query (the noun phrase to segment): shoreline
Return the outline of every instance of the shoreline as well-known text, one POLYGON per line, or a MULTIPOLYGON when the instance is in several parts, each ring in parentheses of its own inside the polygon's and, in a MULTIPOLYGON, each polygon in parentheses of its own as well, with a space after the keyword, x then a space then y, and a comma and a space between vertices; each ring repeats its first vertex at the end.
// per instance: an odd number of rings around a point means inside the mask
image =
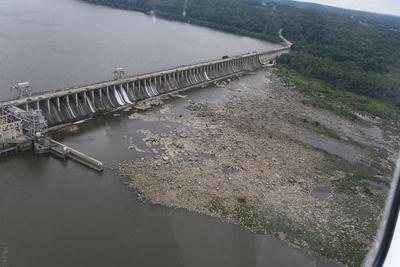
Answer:
MULTIPOLYGON (((362 127, 325 111, 306 106, 301 101, 303 96, 288 88, 268 69, 266 86, 236 89, 237 83, 226 84, 229 95, 222 103, 190 102, 186 107, 189 113, 183 117, 175 116, 168 105, 163 105, 160 110, 163 120, 182 124, 181 128, 169 129, 168 133, 156 133, 146 130, 141 130, 146 149, 158 152, 139 160, 121 162, 117 169, 119 174, 129 179, 128 187, 133 188, 139 192, 139 199, 147 199, 152 203, 172 208, 179 208, 219 218, 257 233, 263 233, 286 241, 293 246, 354 266, 361 262, 367 246, 372 242, 376 225, 383 204, 384 194, 380 189, 365 184, 361 181, 353 188, 348 184, 356 175, 349 171, 356 166, 361 170, 362 161, 350 162, 304 143, 304 133, 320 136, 321 140, 334 140, 342 146, 351 146, 361 159, 368 157, 367 150, 361 150, 351 141, 344 141, 343 133, 334 133, 322 119, 339 122, 353 130, 362 127), (370 210, 368 216, 375 219, 366 221, 364 217, 356 211, 348 210, 345 199, 349 201, 361 201, 360 205, 370 210), (354 225, 362 222, 362 229, 354 229, 354 225), (331 246, 339 246, 340 242, 342 247, 336 252, 331 246), (292 113, 300 117, 292 118, 292 113), (343 253, 348 256, 340 258, 343 253)), ((161 119, 138 113, 134 113, 129 117, 133 120, 156 120, 161 119)), ((372 138, 365 137, 365 142, 370 142, 370 146, 377 145, 372 138)), ((139 147, 135 143, 131 148, 139 147)))

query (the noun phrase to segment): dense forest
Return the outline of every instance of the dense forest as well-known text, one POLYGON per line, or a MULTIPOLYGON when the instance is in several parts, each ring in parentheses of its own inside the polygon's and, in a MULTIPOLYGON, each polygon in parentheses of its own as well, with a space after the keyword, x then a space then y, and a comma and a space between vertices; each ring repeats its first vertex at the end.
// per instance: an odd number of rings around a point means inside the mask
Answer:
POLYGON ((90 2, 120 8, 155 14, 166 18, 173 19, 210 27, 216 29, 250 36, 278 43, 278 30, 283 27, 285 37, 294 43, 291 53, 280 58, 279 62, 286 68, 308 78, 317 80, 338 90, 348 91, 388 102, 400 107, 400 17, 380 15, 289 1, 235 0, 84 0, 90 2))

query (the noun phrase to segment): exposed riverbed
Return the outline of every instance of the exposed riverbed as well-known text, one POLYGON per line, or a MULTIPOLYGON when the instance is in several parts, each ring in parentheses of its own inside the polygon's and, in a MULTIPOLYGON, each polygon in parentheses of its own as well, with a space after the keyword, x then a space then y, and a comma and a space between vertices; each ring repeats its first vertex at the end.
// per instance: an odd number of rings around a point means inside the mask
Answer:
POLYGON ((128 186, 137 190, 139 199, 174 208, 181 208, 218 217, 256 232, 266 233, 290 242, 293 246, 300 247, 337 260, 351 266, 359 266, 375 236, 375 232, 390 177, 392 159, 396 156, 391 145, 396 139, 379 128, 380 123, 360 121, 353 122, 329 112, 307 105, 304 96, 290 89, 269 70, 218 85, 218 95, 212 97, 194 98, 191 93, 157 107, 154 112, 128 111, 132 124, 147 122, 157 122, 168 123, 161 132, 145 128, 126 134, 131 141, 130 147, 143 152, 144 156, 135 161, 125 160, 119 165, 118 172, 129 178, 128 186), (142 135, 142 140, 134 141, 133 136, 142 135), (375 162, 381 167, 377 170, 370 162, 375 162))
MULTIPOLYGON (((137 160, 149 153, 159 153, 143 146, 141 129, 161 133, 177 125, 172 122, 154 121, 134 121, 128 118, 129 113, 120 112, 93 119, 61 132, 53 133, 58 139, 69 145, 97 158, 105 163, 106 171, 101 175, 72 162, 61 162, 53 158, 24 153, 0 164, 0 267, 29 266, 166 266, 263 266, 267 264, 275 266, 336 266, 329 261, 291 247, 284 242, 263 235, 259 235, 218 219, 182 210, 176 210, 143 203, 137 200, 137 192, 126 188, 124 180, 111 169, 123 160, 137 160), (133 145, 141 146, 143 151, 137 151, 133 145)), ((73 0, 5 0, 0 3, 0 99, 5 100, 13 95, 8 88, 17 82, 30 81, 35 92, 111 78, 111 70, 117 67, 124 67, 128 73, 138 73, 157 70, 256 50, 261 51, 272 49, 275 45, 244 37, 226 34, 208 29, 159 19, 141 14, 96 6, 73 0)), ((222 99, 228 91, 209 88, 190 92, 190 97, 172 99, 170 103, 175 113, 184 115, 186 100, 213 99, 222 99)), ((157 117, 158 110, 148 111, 157 117)))
MULTIPOLYGON (((48 157, 39 157, 30 153, 22 154, 11 160, 1 163, 0 196, 0 239, 7 266, 102 266, 134 264, 145 266, 261 266, 267 263, 282 266, 337 266, 327 261, 293 248, 270 237, 251 233, 231 224, 222 222, 218 219, 181 210, 169 209, 149 204, 142 204, 137 199, 137 192, 129 190, 125 185, 125 181, 109 168, 126 159, 138 160, 149 153, 156 154, 160 152, 148 149, 143 141, 141 131, 146 130, 162 134, 175 127, 183 127, 178 123, 156 120, 150 121, 129 119, 127 111, 107 115, 78 124, 53 134, 57 139, 90 155, 94 155, 105 163, 107 170, 100 175, 73 162, 64 163, 48 157), (137 144, 145 153, 135 150, 131 144, 137 144)), ((228 93, 225 89, 207 88, 196 91, 192 90, 188 97, 173 99, 169 103, 178 110, 183 109, 189 99, 196 101, 221 97, 228 93)), ((159 118, 161 110, 153 109, 143 113, 155 118, 159 118)))

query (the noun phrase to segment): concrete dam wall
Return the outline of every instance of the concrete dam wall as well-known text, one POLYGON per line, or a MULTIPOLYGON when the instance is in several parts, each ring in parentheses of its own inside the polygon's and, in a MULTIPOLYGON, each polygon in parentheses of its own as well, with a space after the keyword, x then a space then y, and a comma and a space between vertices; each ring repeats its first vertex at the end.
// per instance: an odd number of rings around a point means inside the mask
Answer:
POLYGON ((207 62, 188 66, 136 76, 98 83, 86 86, 77 87, 49 93, 45 93, 6 102, 0 103, 0 109, 9 106, 14 106, 27 111, 40 109, 49 126, 53 126, 82 119, 97 113, 126 106, 133 105, 138 101, 157 96, 206 84, 236 75, 254 70, 269 62, 281 54, 289 52, 289 47, 284 47, 276 50, 262 53, 251 53, 207 62))

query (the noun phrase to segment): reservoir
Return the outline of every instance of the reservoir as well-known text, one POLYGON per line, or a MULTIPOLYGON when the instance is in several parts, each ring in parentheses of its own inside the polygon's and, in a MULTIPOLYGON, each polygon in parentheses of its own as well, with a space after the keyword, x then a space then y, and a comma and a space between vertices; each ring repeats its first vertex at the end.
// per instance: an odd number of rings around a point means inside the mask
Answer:
MULTIPOLYGON (((79 132, 57 134, 57 139, 104 162, 106 168, 103 174, 99 174, 72 162, 64 162, 45 156, 39 156, 27 152, 0 163, 0 267, 108 266, 337 266, 327 260, 293 248, 285 243, 267 236, 255 234, 217 219, 181 210, 169 209, 137 201, 136 193, 126 187, 124 178, 117 175, 113 170, 119 161, 142 158, 145 154, 128 148, 130 141, 141 144, 141 136, 135 133, 143 128, 162 133, 167 127, 167 121, 131 121, 123 111, 95 118, 79 125, 79 132)), ((162 20, 153 16, 92 5, 76 0, 1 0, 0 5, 0 100, 14 97, 9 87, 18 82, 30 81, 35 92, 58 89, 69 86, 110 79, 114 68, 123 67, 130 75, 164 69, 252 51, 263 51, 279 47, 277 45, 182 23, 162 20)), ((177 113, 182 113, 188 100, 224 98, 224 90, 211 87, 189 92, 186 99, 175 99, 170 101, 177 113)), ((246 76, 241 82, 251 81, 252 76, 246 76)), ((264 76, 259 73, 254 76, 261 80, 264 76)), ((159 112, 155 109, 146 112, 159 112)))

